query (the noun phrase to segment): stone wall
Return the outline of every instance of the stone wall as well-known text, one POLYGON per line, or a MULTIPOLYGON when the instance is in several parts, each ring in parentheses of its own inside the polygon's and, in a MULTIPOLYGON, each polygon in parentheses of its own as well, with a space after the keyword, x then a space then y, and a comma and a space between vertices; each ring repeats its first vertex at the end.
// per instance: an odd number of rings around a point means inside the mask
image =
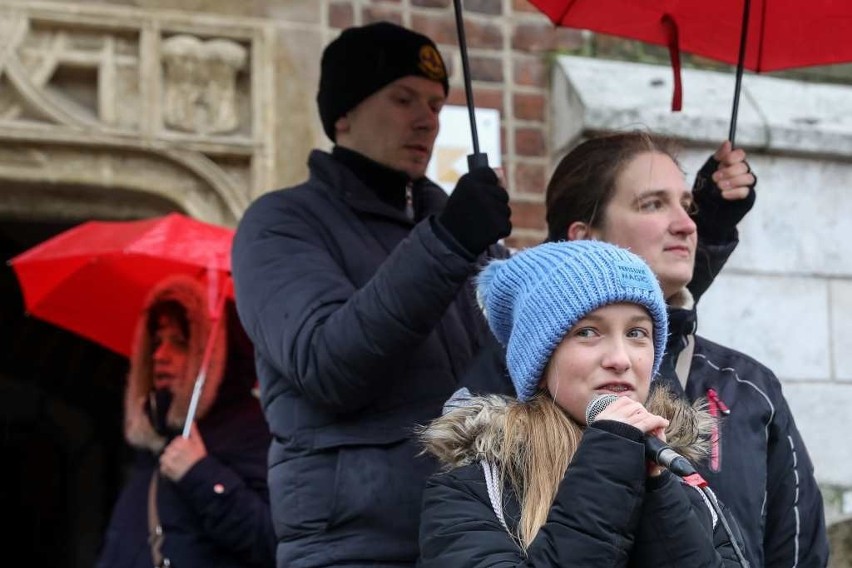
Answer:
MULTIPOLYGON (((186 135, 190 122, 205 123, 204 113, 195 115, 170 100, 188 83, 168 85, 183 72, 173 51, 200 50, 169 36, 185 34, 200 42, 234 41, 244 50, 257 41, 235 73, 240 82, 232 92, 243 104, 229 112, 257 126, 247 146, 224 149, 216 130, 193 132, 192 142, 220 144, 213 151, 199 151, 206 160, 218 153, 224 181, 232 178, 236 185, 227 191, 217 187, 210 190, 223 203, 210 210, 178 198, 176 207, 212 220, 232 223, 251 198, 264 191, 298 182, 306 174, 305 158, 312 147, 328 147, 317 118, 314 100, 321 49, 345 27, 380 20, 395 21, 434 37, 451 68, 451 104, 464 105, 465 99, 452 0, 145 0, 104 0, 43 2, 0 0, 0 18, 40 13, 42 19, 33 29, 68 26, 75 30, 122 30, 113 37, 118 50, 126 48, 162 65, 162 72, 149 66, 129 82, 126 63, 116 67, 115 86, 126 89, 138 80, 139 94, 151 100, 150 110, 163 113, 155 121, 130 109, 135 93, 121 90, 110 93, 105 76, 77 70, 59 76, 66 84, 65 98, 73 101, 72 91, 82 89, 84 97, 114 98, 100 110, 106 122, 139 119, 148 131, 164 126, 166 131, 186 135), (158 44, 139 43, 142 36, 173 44, 160 53, 158 44), (245 196, 229 197, 220 194, 239 192, 238 185, 244 188, 245 196), (246 96, 259 96, 254 105, 245 105, 246 96), (154 70, 164 83, 152 81, 154 70), (165 33, 145 35, 154 29, 165 33)), ((520 247, 538 242, 543 236, 543 191, 552 162, 551 125, 547 111, 550 100, 550 66, 553 53, 583 53, 601 56, 665 61, 665 53, 659 48, 555 27, 525 0, 469 0, 464 3, 465 24, 476 106, 497 109, 501 116, 502 162, 508 173, 512 198, 514 232, 508 244, 520 247)), ((685 64, 710 65, 713 63, 685 56, 685 64)), ((846 67, 832 68, 834 80, 842 80, 846 67)), ((0 113, 0 133, 4 133, 9 113, 0 113)), ((128 55, 118 51, 115 61, 126 61, 128 55)), ((117 179, 104 173, 102 179, 117 179)))
POLYGON ((261 20, 204 18, 185 13, 29 2, 0 4, 0 180, 5 180, 0 212, 6 216, 84 218, 94 212, 93 203, 110 197, 118 207, 128 202, 149 204, 150 210, 177 209, 214 222, 234 224, 250 201, 272 184, 279 169, 274 158, 272 67, 273 28, 261 20))

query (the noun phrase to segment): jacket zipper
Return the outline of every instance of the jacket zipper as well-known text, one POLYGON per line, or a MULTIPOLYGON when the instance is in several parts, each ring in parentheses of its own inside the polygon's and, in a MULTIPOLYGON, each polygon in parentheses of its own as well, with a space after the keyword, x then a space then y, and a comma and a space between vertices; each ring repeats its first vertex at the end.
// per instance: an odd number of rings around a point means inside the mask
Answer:
POLYGON ((721 399, 713 388, 707 390, 707 395, 709 403, 709 412, 714 419, 711 431, 711 444, 710 467, 711 471, 716 472, 720 471, 721 461, 721 435, 719 425, 719 415, 726 416, 730 414, 730 410, 721 399))
POLYGON ((414 220, 413 192, 413 182, 409 181, 406 185, 405 192, 405 214, 409 219, 414 220))

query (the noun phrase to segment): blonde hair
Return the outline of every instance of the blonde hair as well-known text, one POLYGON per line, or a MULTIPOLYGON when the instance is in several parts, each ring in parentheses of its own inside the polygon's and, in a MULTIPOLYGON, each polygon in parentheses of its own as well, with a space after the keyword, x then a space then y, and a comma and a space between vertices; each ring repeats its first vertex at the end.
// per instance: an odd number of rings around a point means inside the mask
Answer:
MULTIPOLYGON (((497 445, 496 459, 501 483, 508 483, 520 503, 521 515, 513 538, 526 550, 546 521, 555 500, 556 494, 583 436, 584 428, 567 414, 546 391, 541 390, 527 402, 513 402, 508 405, 502 429, 502 438, 497 445)), ((702 398, 690 405, 679 401, 678 397, 663 385, 652 389, 645 405, 649 411, 671 421, 665 432, 671 446, 692 461, 698 461, 709 455, 709 435, 714 419, 706 412, 706 401, 702 398)))
POLYGON ((558 406, 546 392, 540 390, 529 402, 511 404, 506 414, 502 440, 497 457, 501 483, 508 482, 521 504, 521 514, 515 537, 524 549, 528 547, 544 524, 554 501, 560 483, 582 437, 583 429, 558 406))

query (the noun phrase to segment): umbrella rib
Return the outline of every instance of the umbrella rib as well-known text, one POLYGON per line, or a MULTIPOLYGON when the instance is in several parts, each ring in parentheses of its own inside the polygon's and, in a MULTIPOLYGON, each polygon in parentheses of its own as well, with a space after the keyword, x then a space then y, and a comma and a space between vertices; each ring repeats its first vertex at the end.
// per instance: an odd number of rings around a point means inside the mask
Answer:
POLYGON ((764 40, 766 25, 766 18, 767 4, 766 0, 761 0, 761 7, 760 14, 761 20, 758 27, 758 49, 756 65, 756 71, 760 72, 763 67, 763 54, 764 40))
POLYGON ((568 13, 570 12, 577 0, 571 0, 566 3, 565 7, 559 16, 558 21, 559 23, 563 23, 568 13))

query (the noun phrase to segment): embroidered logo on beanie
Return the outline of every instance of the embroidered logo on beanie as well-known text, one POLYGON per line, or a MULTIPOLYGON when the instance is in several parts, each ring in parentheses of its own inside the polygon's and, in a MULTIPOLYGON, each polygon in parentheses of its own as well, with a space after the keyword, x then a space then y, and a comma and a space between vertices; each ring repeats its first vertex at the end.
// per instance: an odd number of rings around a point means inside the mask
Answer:
POLYGON ((647 271, 637 266, 620 263, 615 263, 616 272, 622 281, 622 286, 634 286, 649 291, 653 291, 654 287, 652 282, 647 279, 647 271))
POLYGON ((420 48, 418 67, 424 76, 434 81, 442 82, 447 79, 446 71, 443 60, 435 47, 431 45, 425 45, 420 48))

